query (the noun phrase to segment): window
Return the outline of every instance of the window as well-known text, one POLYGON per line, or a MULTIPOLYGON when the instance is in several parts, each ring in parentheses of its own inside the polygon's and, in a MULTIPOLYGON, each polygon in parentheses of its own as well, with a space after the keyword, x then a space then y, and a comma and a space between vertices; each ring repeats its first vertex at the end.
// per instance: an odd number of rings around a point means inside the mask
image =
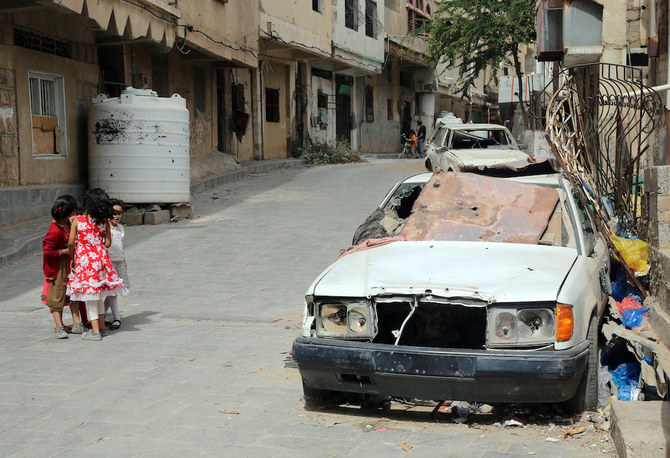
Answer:
POLYGON ((365 102, 366 118, 366 122, 374 122, 374 91, 372 86, 366 86, 365 91, 365 102))
POLYGON ((266 122, 280 122, 279 96, 279 89, 265 88, 266 104, 266 122))
POLYGON ((321 13, 323 12, 323 0, 312 0, 312 7, 313 11, 321 13))
POLYGON ((29 73, 30 106, 32 118, 33 150, 34 155, 55 155, 66 156, 66 131, 64 103, 64 82, 61 76, 33 73, 29 73))
POLYGON ((317 97, 317 109, 318 113, 317 118, 317 124, 323 129, 325 129, 328 123, 328 95, 323 93, 324 92, 319 91, 317 97))
POLYGON ((354 30, 358 30, 358 0, 345 0, 345 25, 346 27, 354 30))
MULTIPOLYGON (((406 4, 407 12, 407 31, 411 32, 424 26, 430 18, 432 14, 432 10, 429 3, 424 4, 423 0, 418 0, 415 2, 411 1, 406 4)), ((422 33, 420 37, 425 38, 425 33, 422 33)))
POLYGON ((387 119, 389 120, 393 120, 393 112, 392 99, 388 98, 387 101, 387 119))
POLYGON ((377 39, 377 33, 379 28, 377 25, 377 4, 372 0, 366 0, 366 14, 365 19, 366 35, 373 38, 377 39))

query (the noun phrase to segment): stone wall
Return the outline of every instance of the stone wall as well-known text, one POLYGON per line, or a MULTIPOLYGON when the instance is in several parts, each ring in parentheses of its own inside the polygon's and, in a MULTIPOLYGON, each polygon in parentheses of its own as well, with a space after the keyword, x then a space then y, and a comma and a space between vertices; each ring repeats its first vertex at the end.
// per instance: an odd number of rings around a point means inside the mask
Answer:
POLYGON ((650 319, 652 326, 663 342, 670 342, 670 165, 646 168, 644 173, 645 201, 645 209, 648 216, 646 238, 650 246, 650 291, 651 295, 644 305, 652 308, 650 319))
POLYGON ((49 215, 56 198, 61 195, 66 194, 72 195, 79 200, 86 188, 84 184, 70 184, 68 185, 5 187, 0 187, 0 226, 7 224, 11 224, 30 219, 49 215))

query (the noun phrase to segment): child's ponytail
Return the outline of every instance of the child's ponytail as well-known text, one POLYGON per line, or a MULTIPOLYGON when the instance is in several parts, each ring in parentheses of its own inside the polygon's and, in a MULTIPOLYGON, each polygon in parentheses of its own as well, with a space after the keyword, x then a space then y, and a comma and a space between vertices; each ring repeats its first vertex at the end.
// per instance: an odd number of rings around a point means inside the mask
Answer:
POLYGON ((73 196, 69 195, 60 195, 56 200, 51 210, 51 215, 54 220, 61 219, 67 217, 71 215, 76 211, 77 205, 77 201, 73 196))

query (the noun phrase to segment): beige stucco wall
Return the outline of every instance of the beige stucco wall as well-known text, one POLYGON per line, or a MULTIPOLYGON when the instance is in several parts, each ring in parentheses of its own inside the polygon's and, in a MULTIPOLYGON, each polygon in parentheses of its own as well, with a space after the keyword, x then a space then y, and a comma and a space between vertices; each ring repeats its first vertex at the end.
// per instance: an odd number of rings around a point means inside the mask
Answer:
MULTIPOLYGON (((91 100, 97 93, 98 74, 97 57, 93 43, 93 34, 83 27, 67 27, 63 16, 47 17, 38 13, 24 13, 0 17, 0 22, 9 30, 12 24, 52 36, 58 36, 72 42, 73 58, 65 58, 46 53, 11 45, 5 41, 0 45, 1 67, 13 70, 15 80, 16 110, 19 155, 18 162, 19 185, 31 185, 57 183, 78 183, 87 176, 86 145, 86 126, 87 112, 91 100), (64 86, 66 137, 66 152, 61 156, 33 157, 32 119, 30 107, 29 72, 38 72, 62 77, 64 86)), ((71 26, 78 24, 70 19, 71 26)))
POLYGON ((358 5, 359 14, 358 23, 358 30, 349 29, 345 25, 345 0, 340 0, 334 5, 333 18, 333 46, 339 49, 334 53, 347 58, 347 65, 360 66, 370 72, 379 72, 384 59, 384 28, 385 6, 383 1, 377 0, 377 13, 380 29, 377 38, 368 37, 365 32, 365 0, 359 0, 358 5), (372 61, 367 64, 366 59, 372 61))
POLYGON ((330 53, 332 33, 332 9, 330 0, 323 0, 323 12, 317 12, 312 9, 311 1, 307 0, 260 0, 260 27, 268 38, 266 34, 273 34, 285 41, 291 42, 295 46, 307 46, 312 51, 320 53, 330 53))
POLYGON ((189 46, 195 47, 201 51, 223 59, 237 62, 253 67, 257 67, 258 31, 258 0, 232 1, 226 4, 217 0, 199 0, 197 1, 181 1, 177 3, 182 16, 179 24, 192 25, 198 32, 188 32, 185 27, 179 27, 177 31, 178 36, 184 38, 189 46))

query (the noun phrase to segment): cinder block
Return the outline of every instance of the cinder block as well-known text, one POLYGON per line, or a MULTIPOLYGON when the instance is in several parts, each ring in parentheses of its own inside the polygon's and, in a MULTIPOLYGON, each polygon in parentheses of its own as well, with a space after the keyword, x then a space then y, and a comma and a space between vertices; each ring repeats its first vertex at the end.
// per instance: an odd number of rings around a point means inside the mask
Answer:
POLYGON ((657 209, 658 216, 657 214, 658 221, 670 221, 670 195, 659 195, 655 198, 657 198, 657 209))
POLYGON ((152 225, 163 224, 170 222, 170 210, 159 210, 161 211, 147 212, 144 216, 144 224, 152 225))
POLYGON ((193 216, 193 210, 191 204, 183 204, 181 205, 170 206, 170 210, 171 218, 179 217, 179 219, 185 218, 189 218, 193 216))
POLYGON ((134 213, 125 213, 125 211, 122 215, 121 220, 120 220, 122 224, 127 225, 142 225, 143 223, 142 213, 138 212, 134 213))
MULTIPOLYGON (((659 166, 655 167, 656 171, 656 191, 660 194, 670 194, 670 166, 659 166)), ((653 193, 654 189, 651 190, 653 193)))

